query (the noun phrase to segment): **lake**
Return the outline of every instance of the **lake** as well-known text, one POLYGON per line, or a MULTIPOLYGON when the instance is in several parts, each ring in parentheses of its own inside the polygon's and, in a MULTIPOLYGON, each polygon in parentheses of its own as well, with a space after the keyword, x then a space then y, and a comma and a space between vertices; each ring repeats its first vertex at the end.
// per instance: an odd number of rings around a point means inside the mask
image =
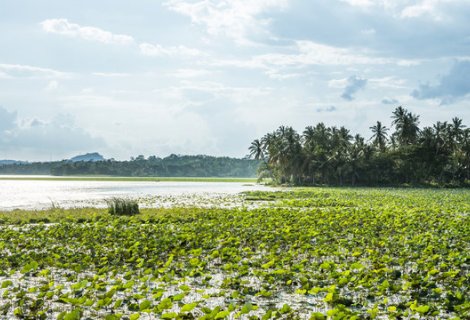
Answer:
MULTIPOLYGON (((4 180, 0 180, 0 211, 5 211, 17 209, 45 209, 57 206, 64 208, 79 207, 106 207, 106 200, 115 197, 138 199, 142 207, 153 207, 183 205, 191 205, 210 206, 216 202, 226 206, 232 204, 238 205, 241 200, 238 194, 243 191, 266 190, 272 190, 272 188, 252 183, 230 182, 215 182, 151 181, 84 181, 62 180, 15 180, 12 175, 13 180, 4 180)), ((3 179, 9 176, 0 176, 3 179)))

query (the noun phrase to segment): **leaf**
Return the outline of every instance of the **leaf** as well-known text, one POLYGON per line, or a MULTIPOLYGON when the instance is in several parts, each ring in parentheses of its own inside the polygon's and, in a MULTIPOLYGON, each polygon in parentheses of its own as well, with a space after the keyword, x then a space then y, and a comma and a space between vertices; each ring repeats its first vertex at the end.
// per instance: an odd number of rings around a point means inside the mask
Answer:
POLYGON ((194 267, 198 266, 201 262, 199 259, 200 258, 192 258, 191 260, 190 258, 190 262, 189 260, 191 266, 194 267))
POLYGON ((37 269, 39 265, 36 261, 31 261, 31 262, 27 264, 22 268, 21 273, 26 274, 24 273, 28 273, 37 269))
POLYGON ((387 309, 388 311, 393 313, 396 312, 397 309, 396 306, 389 306, 387 309))
POLYGON ((67 313, 63 316, 63 320, 80 320, 81 316, 81 314, 80 310, 75 309, 69 313, 67 313))
POLYGON ((240 314, 246 314, 253 310, 253 307, 251 303, 246 303, 242 308, 240 312, 242 313, 240 314))
POLYGON ((198 303, 194 302, 196 303, 192 303, 186 304, 181 308, 181 312, 189 312, 193 310, 198 304, 198 303))
POLYGON ((329 292, 324 299, 325 302, 332 302, 334 298, 334 294, 333 292, 329 292))
POLYGON ((136 313, 132 314, 129 316, 129 318, 131 320, 138 320, 140 318, 140 314, 136 313))
POLYGON ((230 312, 226 310, 225 311, 221 311, 217 313, 214 319, 223 319, 230 315, 230 312))
POLYGON ((162 314, 161 319, 174 319, 178 317, 178 314, 174 312, 172 312, 168 313, 162 314))
POLYGON ((366 267, 362 264, 358 262, 351 264, 351 269, 354 270, 361 270, 365 268, 366 267))
POLYGON ((139 306, 140 311, 142 311, 150 309, 151 305, 151 302, 149 300, 145 300, 141 302, 139 306))
POLYGON ((123 300, 121 299, 117 299, 114 304, 113 307, 113 309, 117 309, 120 308, 123 302, 123 300))
POLYGON ((288 304, 284 304, 282 308, 278 311, 282 314, 285 314, 291 312, 292 310, 292 309, 288 304))
POLYGON ((181 285, 179 288, 185 292, 187 292, 191 291, 191 287, 187 285, 181 285))
POLYGON ((186 295, 186 293, 181 293, 179 294, 178 294, 172 297, 172 300, 175 301, 179 301, 183 300, 186 295))
POLYGON ((164 267, 167 268, 171 265, 172 261, 173 261, 174 255, 170 255, 168 258, 168 259, 165 264, 164 267))
POLYGON ((311 320, 325 320, 326 318, 322 313, 318 312, 315 312, 311 314, 310 319, 311 320))
POLYGON ((421 314, 424 314, 428 312, 430 308, 428 305, 422 305, 417 307, 416 306, 415 311, 416 311, 421 314))
POLYGON ((268 269, 272 267, 274 265, 275 261, 274 259, 266 263, 261 266, 264 269, 268 269))

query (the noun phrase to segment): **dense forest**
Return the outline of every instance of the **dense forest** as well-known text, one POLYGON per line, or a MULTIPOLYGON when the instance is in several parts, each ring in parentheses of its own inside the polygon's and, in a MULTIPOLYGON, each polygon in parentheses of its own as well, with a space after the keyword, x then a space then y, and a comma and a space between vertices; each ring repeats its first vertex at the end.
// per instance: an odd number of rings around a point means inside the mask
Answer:
POLYGON ((128 161, 117 161, 113 160, 97 161, 75 161, 43 162, 11 164, 0 165, 0 174, 37 174, 63 176, 70 175, 97 175, 118 176, 141 177, 151 176, 162 177, 255 177, 260 161, 256 160, 206 156, 205 155, 189 156, 170 155, 170 156, 163 158, 152 156, 146 158, 139 156, 128 161))
POLYGON ((419 128, 419 116, 400 106, 395 109, 392 115, 391 129, 379 122, 370 127, 371 136, 368 140, 358 134, 352 136, 349 130, 344 127, 327 127, 323 123, 306 127, 301 135, 291 127, 281 126, 276 131, 267 134, 262 138, 253 141, 249 149, 252 158, 262 160, 258 173, 260 178, 269 177, 278 183, 288 183, 298 185, 423 185, 458 186, 468 185, 470 180, 470 129, 464 126, 461 119, 455 117, 449 122, 438 122, 431 127, 419 128))

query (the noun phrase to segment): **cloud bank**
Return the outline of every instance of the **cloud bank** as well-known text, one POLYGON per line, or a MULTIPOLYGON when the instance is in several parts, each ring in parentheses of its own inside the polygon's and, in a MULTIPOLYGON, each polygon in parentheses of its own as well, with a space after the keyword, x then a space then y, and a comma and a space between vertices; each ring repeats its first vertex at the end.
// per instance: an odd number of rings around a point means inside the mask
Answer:
POLYGON ((132 36, 120 34, 114 34, 96 27, 88 26, 82 26, 78 24, 69 22, 67 19, 62 18, 60 19, 48 19, 41 22, 41 25, 44 31, 69 37, 80 38, 84 40, 100 42, 106 44, 130 45, 135 41, 132 36))
POLYGON ((412 93, 413 97, 420 100, 429 99, 438 99, 442 105, 449 104, 470 94, 470 61, 462 61, 455 63, 448 73, 440 78, 436 85, 426 84, 420 85, 418 89, 415 89, 412 93))
POLYGON ((105 142, 100 138, 93 137, 83 129, 76 126, 73 118, 69 115, 58 115, 50 120, 44 120, 35 118, 29 119, 19 118, 16 112, 9 111, 0 106, 0 151, 5 152, 11 152, 17 150, 22 150, 34 153, 38 156, 46 157, 52 154, 68 154, 76 152, 83 152, 105 147, 105 142))
POLYGON ((353 95, 357 93, 357 92, 365 87, 367 83, 367 79, 363 79, 356 76, 352 76, 347 79, 347 84, 341 96, 344 99, 350 101, 354 100, 354 96, 353 95))

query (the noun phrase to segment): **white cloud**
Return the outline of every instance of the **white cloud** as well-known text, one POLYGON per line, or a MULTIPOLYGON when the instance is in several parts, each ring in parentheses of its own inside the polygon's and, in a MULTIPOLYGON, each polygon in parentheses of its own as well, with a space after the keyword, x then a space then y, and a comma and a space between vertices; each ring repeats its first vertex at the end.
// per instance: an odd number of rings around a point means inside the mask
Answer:
POLYGON ((354 95, 359 91, 359 90, 364 89, 367 84, 368 80, 355 75, 348 78, 342 94, 341 96, 344 100, 351 101, 355 99, 354 95))
POLYGON ((17 112, 11 112, 3 107, 1 105, 0 107, 0 134, 3 134, 11 129, 16 127, 17 125, 17 112))
POLYGON ((340 79, 333 79, 328 82, 328 87, 333 88, 341 88, 341 89, 346 87, 348 79, 347 78, 344 78, 340 79))
POLYGON ((58 89, 59 87, 59 82, 55 80, 51 80, 45 88, 45 91, 54 91, 58 89))
POLYGON ((425 15, 429 15, 438 20, 441 20, 441 16, 436 9, 440 1, 432 0, 424 0, 417 4, 411 5, 404 8, 401 12, 400 16, 403 18, 414 18, 419 17, 425 15))
POLYGON ((45 78, 65 78, 70 76, 70 74, 55 70, 51 69, 27 65, 13 64, 0 64, 0 77, 7 78, 26 78, 30 79, 45 78))
POLYGON ((366 29, 361 30, 361 32, 364 36, 365 35, 371 36, 376 34, 376 30, 373 28, 370 28, 366 29))
POLYGON ((249 60, 221 60, 213 63, 214 66, 231 66, 243 68, 264 69, 269 76, 274 75, 279 75, 287 73, 293 76, 298 74, 289 72, 283 69, 290 67, 295 68, 313 65, 347 66, 360 65, 379 65, 394 64, 400 66, 406 66, 419 64, 419 61, 413 60, 406 60, 377 56, 372 52, 368 50, 360 48, 341 48, 322 44, 311 41, 302 40, 295 42, 295 46, 291 48, 292 53, 272 53, 255 56, 249 60))
POLYGON ((5 152, 14 152, 17 154, 34 154, 35 158, 43 158, 52 154, 58 155, 62 156, 71 152, 82 152, 97 148, 106 147, 102 138, 92 136, 85 130, 75 125, 75 119, 70 115, 59 114, 50 120, 45 120, 34 118, 19 118, 16 112, 10 112, 0 106, 0 130, 3 134, 0 137, 0 151, 5 152))
POLYGON ((62 18, 60 19, 52 19, 44 20, 41 24, 43 30, 49 33, 53 33, 62 35, 70 37, 79 38, 86 40, 99 42, 107 44, 112 44, 127 45, 131 44, 135 41, 131 36, 120 34, 114 34, 108 31, 102 30, 102 29, 90 26, 83 26, 74 23, 70 23, 67 19, 62 18))
POLYGON ((215 36, 225 36, 234 40, 240 45, 253 44, 252 37, 261 34, 267 34, 266 27, 270 23, 269 19, 259 17, 259 15, 268 10, 273 9, 284 9, 288 4, 289 0, 203 0, 192 2, 184 0, 169 0, 165 4, 169 9, 189 17, 194 24, 204 26, 208 34, 215 36))
POLYGON ((448 72, 448 73, 440 77, 439 82, 433 85, 428 83, 419 85, 419 88, 414 90, 411 95, 416 99, 422 100, 429 99, 437 99, 441 101, 441 105, 450 104, 460 99, 464 99, 470 97, 470 61, 459 61, 454 64, 448 72))
POLYGON ((407 89, 406 82, 408 82, 404 79, 400 79, 392 76, 387 76, 389 77, 376 78, 372 78, 368 80, 372 87, 382 88, 401 89, 407 89))
POLYGON ((383 103, 381 104, 390 105, 398 105, 399 103, 399 101, 395 98, 394 98, 387 97, 383 98, 381 102, 383 103))
POLYGON ((131 75, 127 73, 119 73, 101 72, 94 72, 93 75, 95 76, 104 77, 108 77, 112 78, 117 77, 117 78, 122 77, 127 77, 131 75))
POLYGON ((355 7, 363 8, 367 10, 373 8, 380 8, 391 14, 395 17, 404 19, 409 18, 417 18, 426 16, 436 21, 441 21, 444 17, 444 13, 442 9, 446 5, 454 3, 463 3, 466 1, 458 0, 340 0, 343 2, 355 7))
POLYGON ((323 107, 320 107, 315 110, 320 113, 327 112, 333 112, 337 110, 337 108, 335 106, 331 105, 329 106, 321 108, 323 107))
MULTIPOLYGON (((267 96, 272 92, 272 88, 266 87, 248 87, 228 86, 221 83, 210 81, 190 81, 186 80, 182 81, 180 85, 171 89, 175 94, 177 96, 182 97, 195 92, 205 93, 214 98, 222 98, 227 99, 231 102, 242 103, 250 102, 254 97, 267 96)), ((192 102, 196 102, 193 96, 192 102)))
POLYGON ((201 56, 205 54, 197 49, 184 46, 164 46, 157 44, 143 43, 139 45, 139 47, 142 54, 148 56, 169 56, 190 57, 201 56))
POLYGON ((342 0, 342 2, 345 2, 352 6, 365 7, 370 7, 374 5, 374 2, 370 0, 342 0))
POLYGON ((94 92, 79 94, 62 98, 61 102, 70 110, 77 113, 82 112, 80 122, 87 126, 92 134, 105 138, 109 143, 109 151, 121 158, 125 158, 130 155, 145 154, 157 154, 164 155, 172 153, 208 153, 213 154, 217 138, 213 133, 210 126, 205 117, 188 108, 185 108, 186 101, 184 97, 173 95, 172 88, 166 88, 156 92, 152 92, 151 96, 158 96, 154 99, 149 99, 142 94, 138 99, 130 95, 106 95, 94 92), (129 117, 129 110, 138 110, 139 117, 129 117), (109 122, 109 114, 113 115, 113 120, 109 122), (108 122, 107 127, 101 124, 108 122))
POLYGON ((364 50, 353 50, 329 46, 309 41, 298 41, 297 45, 300 53, 297 58, 308 64, 323 64, 340 65, 363 64, 382 64, 391 63, 390 59, 378 57, 374 57, 369 53, 364 50))
POLYGON ((303 73, 293 72, 285 72, 281 70, 277 70, 276 68, 271 68, 273 69, 270 69, 265 72, 268 77, 275 80, 285 80, 292 79, 300 77, 304 75, 303 73))
POLYGON ((179 69, 171 73, 172 76, 179 78, 192 78, 206 76, 210 74, 211 74, 211 72, 207 70, 203 69, 179 69))

